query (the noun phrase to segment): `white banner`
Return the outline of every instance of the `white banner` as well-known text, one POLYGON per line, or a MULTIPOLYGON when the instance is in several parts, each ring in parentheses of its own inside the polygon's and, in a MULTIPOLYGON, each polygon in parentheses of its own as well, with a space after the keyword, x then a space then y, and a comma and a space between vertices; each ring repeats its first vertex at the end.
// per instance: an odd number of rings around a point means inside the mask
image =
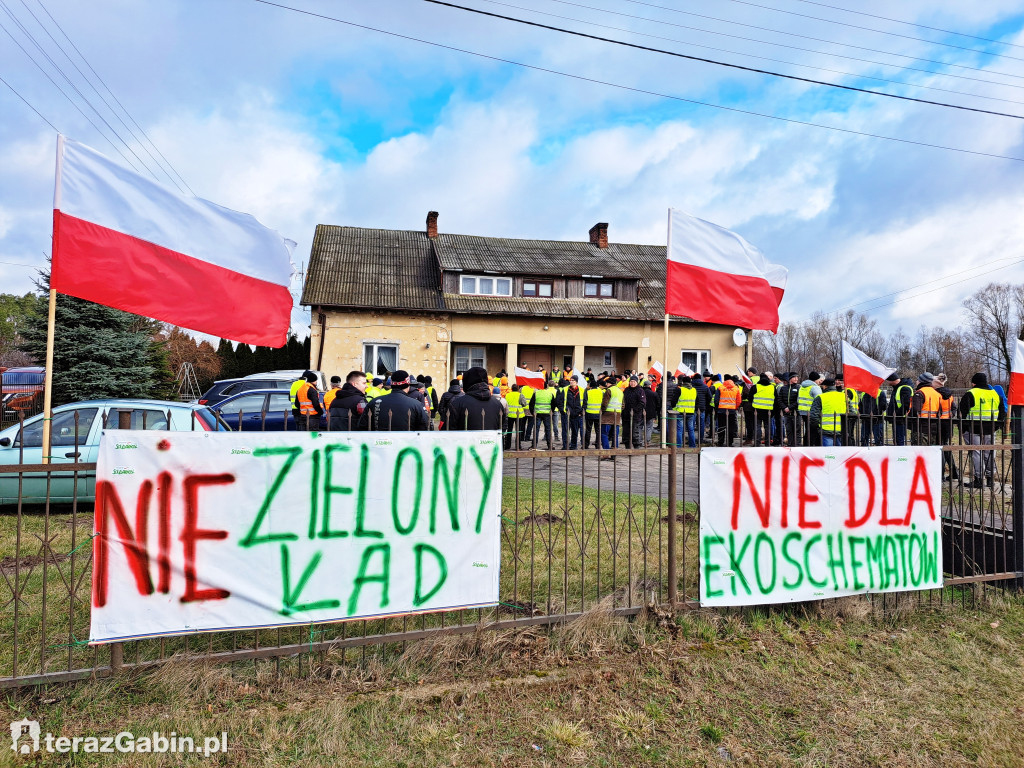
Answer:
POLYGON ((865 593, 931 589, 943 586, 941 530, 941 447, 838 448, 705 448, 700 455, 700 603, 705 606, 732 606, 793 602, 865 593))
POLYGON ((98 456, 90 643, 189 632, 255 628, 495 605, 498 599, 502 478, 501 440, 499 432, 381 433, 331 432, 240 433, 131 431, 104 432, 98 456))

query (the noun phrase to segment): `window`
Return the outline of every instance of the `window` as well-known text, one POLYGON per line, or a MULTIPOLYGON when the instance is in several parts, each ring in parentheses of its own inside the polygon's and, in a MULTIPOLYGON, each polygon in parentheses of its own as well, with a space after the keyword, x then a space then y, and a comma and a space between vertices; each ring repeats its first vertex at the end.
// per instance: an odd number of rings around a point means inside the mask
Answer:
POLYGON ((612 350, 606 349, 604 352, 604 361, 603 365, 607 368, 611 368, 613 365, 613 355, 612 350))
POLYGON ((270 393, 269 400, 268 413, 276 413, 289 414, 292 409, 289 393, 283 392, 278 393, 270 393))
POLYGON ((681 364, 687 366, 696 373, 702 373, 706 370, 710 370, 711 350, 684 350, 681 350, 681 364))
POLYGON ((364 371, 369 372, 376 376, 386 377, 390 373, 398 369, 398 346, 395 345, 364 343, 364 371))
MULTIPOLYGON (((130 430, 151 430, 158 429, 167 430, 167 412, 153 409, 133 409, 131 413, 130 430)), ((108 429, 119 429, 120 420, 119 409, 113 408, 107 412, 104 427, 108 429)))
POLYGON ((236 415, 240 413, 251 415, 262 413, 266 400, 266 395, 261 393, 241 396, 229 402, 227 402, 215 407, 221 415, 236 415))
MULTIPOLYGON (((82 408, 54 414, 51 432, 51 445, 56 446, 81 445, 85 444, 97 412, 96 408, 82 408), (78 414, 78 423, 76 431, 75 414, 78 414)), ((24 448, 42 447, 43 427, 45 423, 43 417, 37 420, 26 424, 23 430, 24 448)), ((15 444, 19 443, 16 437, 15 444)))
POLYGON ((472 276, 462 275, 460 279, 460 293, 468 295, 512 296, 512 278, 504 277, 472 276))
POLYGON ((485 348, 481 346, 457 346, 455 349, 455 363, 456 375, 462 374, 471 367, 486 367, 485 348))
POLYGON ((523 297, 537 297, 550 298, 553 294, 553 285, 551 282, 537 281, 524 281, 523 286, 523 297))
POLYGON ((610 282, 593 282, 587 281, 584 285, 584 295, 588 298, 614 298, 614 283, 610 282))

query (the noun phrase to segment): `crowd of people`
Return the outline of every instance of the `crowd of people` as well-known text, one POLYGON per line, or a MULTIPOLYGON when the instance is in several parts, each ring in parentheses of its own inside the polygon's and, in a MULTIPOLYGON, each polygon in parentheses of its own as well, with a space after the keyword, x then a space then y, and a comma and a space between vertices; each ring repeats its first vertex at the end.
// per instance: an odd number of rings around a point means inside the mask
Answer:
MULTIPOLYGON (((956 439, 973 446, 991 444, 1006 417, 1006 397, 1000 386, 990 386, 984 373, 974 374, 971 389, 955 398, 944 374, 921 373, 916 380, 892 374, 876 396, 846 387, 841 374, 830 376, 813 371, 803 378, 797 371, 775 374, 748 368, 743 376, 705 372, 658 380, 639 372, 576 372, 569 366, 556 372, 536 371, 545 386, 539 388, 510 381, 504 370, 491 377, 484 368, 472 367, 451 381, 440 397, 431 378, 398 370, 385 377, 373 377, 363 371, 351 371, 343 381, 335 375, 322 399, 315 388, 316 375, 308 371, 291 388, 295 422, 305 429, 389 431, 456 430, 501 430, 505 449, 608 449, 650 447, 655 429, 661 434, 662 398, 668 415, 664 431, 668 445, 696 448, 702 445, 796 446, 947 445, 956 439)), ((991 451, 972 451, 971 475, 964 483, 977 487, 993 484, 994 457, 991 451)), ((960 473, 951 453, 944 453, 945 479, 959 479, 960 473)))

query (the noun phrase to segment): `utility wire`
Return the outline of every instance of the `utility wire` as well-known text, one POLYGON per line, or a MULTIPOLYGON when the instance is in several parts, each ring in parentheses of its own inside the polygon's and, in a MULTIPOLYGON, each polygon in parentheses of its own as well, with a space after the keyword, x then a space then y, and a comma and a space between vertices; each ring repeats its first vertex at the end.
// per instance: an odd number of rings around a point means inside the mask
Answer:
POLYGON ((909 145, 920 146, 978 156, 1024 162, 1024 157, 1009 156, 900 138, 811 122, 696 100, 583 76, 503 58, 366 25, 266 0, 252 0, 257 3, 337 23, 431 46, 470 55, 489 60, 556 75, 574 80, 612 87, 622 90, 743 114, 794 124, 825 129, 847 134, 886 140, 909 145))
POLYGON ((107 92, 149 144, 186 189, 195 197, 195 193, 177 170, 163 154, 144 130, 110 88, 59 23, 48 10, 41 0, 35 0, 50 20, 63 36, 107 92))
POLYGON ((38 116, 52 128, 55 132, 60 133, 56 126, 37 109, 9 83, 0 76, 0 81, 8 88, 25 104, 38 116))
POLYGON ((817 85, 901 100, 966 111, 1024 120, 1024 116, 902 95, 833 83, 710 59, 599 36, 487 11, 440 0, 422 0, 428 3, 561 33, 636 49, 729 68, 817 85))
POLYGON ((1024 101, 1020 101, 949 89, 868 75, 772 58, 746 52, 715 47, 684 40, 640 32, 627 28, 622 28, 538 10, 497 0, 481 0, 491 4, 526 11, 540 15, 572 21, 591 26, 659 40, 667 41, 718 52, 742 56, 814 70, 909 87, 936 91, 987 100, 1024 105, 1024 101))
POLYGON ((184 191, 174 178, 161 166, 160 162, 149 148, 141 140, 113 107, 103 94, 99 91, 90 79, 82 70, 24 0, 20 0, 22 5, 39 27, 46 34, 57 49, 74 68, 85 82, 101 100, 106 108, 120 123, 137 144, 155 163, 157 168, 163 172, 164 176, 184 194, 184 191))
POLYGON ((61 87, 50 75, 21 44, 11 33, 4 24, 0 20, 0 27, 25 54, 32 62, 54 86, 89 123, 103 139, 107 141, 116 152, 118 152, 128 165, 138 172, 138 167, 134 165, 128 157, 120 149, 61 87))
POLYGON ((1024 45, 1017 44, 969 34, 902 20, 862 11, 853 10, 812 0, 794 0, 806 4, 838 10, 846 13, 855 14, 906 25, 965 37, 987 42, 1024 49, 1024 45))
MULTIPOLYGON (((900 70, 919 72, 936 77, 959 79, 968 81, 1024 90, 1024 85, 1005 83, 970 76, 937 71, 908 65, 902 65, 855 56, 818 50, 804 47, 755 38, 688 25, 643 17, 631 16, 627 14, 617 14, 640 19, 688 30, 739 40, 778 47, 825 56, 833 57, 900 70)), ((603 9, 577 4, 580 7, 601 12, 607 12, 603 9)), ((489 2, 494 0, 484 0, 489 2)))
MULTIPOLYGON (((780 13, 871 32, 897 37, 931 45, 941 46, 984 55, 1009 59, 1024 62, 1024 58, 991 52, 975 48, 937 41, 923 39, 918 37, 826 18, 811 15, 760 4, 746 0, 727 0, 730 2, 780 13)), ((662 7, 638 0, 624 0, 630 3, 658 8, 662 7)))
MULTIPOLYGON (((1024 79, 1024 75, 1019 75, 988 69, 938 60, 935 60, 861 46, 759 26, 719 18, 659 5, 651 5, 653 7, 684 15, 697 17, 775 33, 868 51, 881 54, 949 67, 953 67, 991 74, 996 74, 1017 79, 1024 79)), ((573 6, 634 19, 691 29, 700 29, 663 20, 596 7, 566 0, 548 0, 556 3, 573 6)), ((787 47, 795 47, 784 44, 750 38, 741 38, 756 42, 787 47)), ((801 50, 805 50, 826 55, 842 56, 842 54, 831 54, 809 49, 797 48, 801 50)), ((727 33, 718 33, 702 29, 700 31, 736 37, 727 33)), ((1003 86, 1007 84, 994 81, 983 81, 1003 86)), ((935 74, 941 74, 928 70, 922 70, 935 74)), ((887 66, 899 66, 891 64, 887 66)))

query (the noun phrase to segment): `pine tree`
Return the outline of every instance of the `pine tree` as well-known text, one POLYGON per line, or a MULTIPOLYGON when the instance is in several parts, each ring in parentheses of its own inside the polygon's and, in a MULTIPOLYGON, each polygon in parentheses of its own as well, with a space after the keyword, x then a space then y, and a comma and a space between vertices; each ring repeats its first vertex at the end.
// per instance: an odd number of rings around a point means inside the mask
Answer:
MULTIPOLYGON (((112 308, 65 295, 57 295, 53 375, 53 401, 55 405, 89 399, 112 398, 145 398, 159 395, 165 370, 161 371, 161 351, 152 341, 152 322, 112 308)), ((46 301, 41 301, 32 322, 24 329, 22 349, 41 363, 45 360, 47 331, 46 301)), ((48 291, 48 275, 44 274, 39 288, 48 291)))
POLYGON ((301 357, 296 367, 301 369, 312 368, 311 357, 310 353, 311 349, 311 337, 307 336, 302 343, 302 352, 301 357))
POLYGON ((253 365, 253 353, 248 344, 239 343, 235 351, 235 359, 236 377, 244 377, 254 372, 253 365))
POLYGON ((302 370, 308 368, 308 355, 303 349, 302 344, 294 334, 289 336, 285 349, 287 350, 287 364, 281 367, 288 369, 297 369, 302 370))
POLYGON ((228 379, 237 377, 236 354, 231 342, 226 339, 220 339, 216 352, 221 359, 222 363, 221 371, 219 375, 223 378, 228 379))
POLYGON ((274 369, 273 353, 271 348, 263 346, 257 346, 252 357, 252 373, 263 373, 274 369))

